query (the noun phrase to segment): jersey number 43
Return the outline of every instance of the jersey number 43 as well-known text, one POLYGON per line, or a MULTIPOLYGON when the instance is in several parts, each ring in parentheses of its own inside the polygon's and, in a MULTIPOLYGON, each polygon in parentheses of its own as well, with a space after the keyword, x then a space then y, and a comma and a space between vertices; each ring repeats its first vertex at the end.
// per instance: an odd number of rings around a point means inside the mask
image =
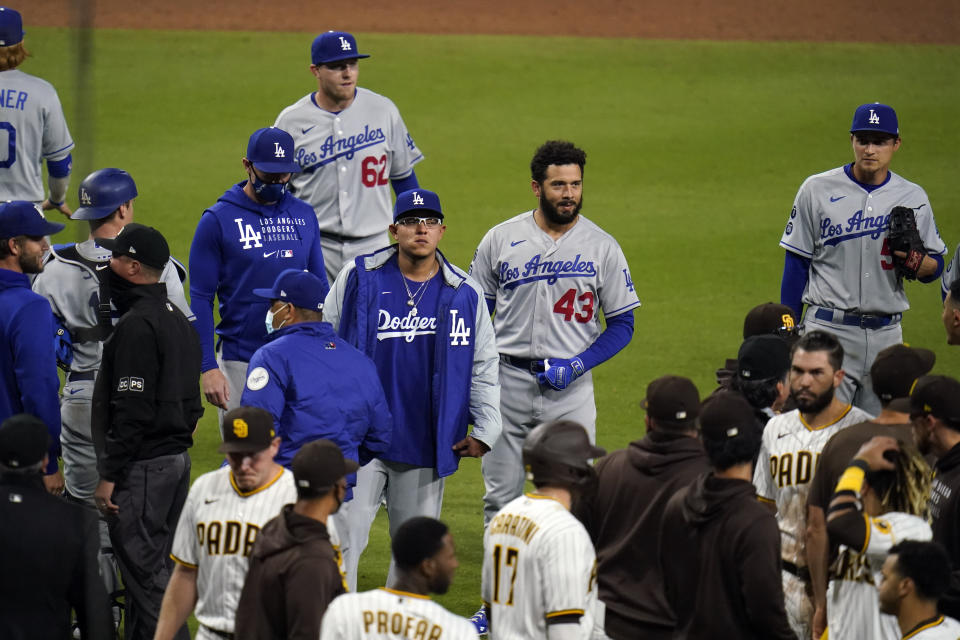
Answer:
POLYGON ((578 295, 577 289, 569 289, 555 303, 553 309, 554 313, 563 315, 565 321, 575 320, 580 323, 586 323, 592 320, 594 315, 595 301, 594 294, 591 290, 578 295), (579 309, 576 304, 580 302, 579 309))

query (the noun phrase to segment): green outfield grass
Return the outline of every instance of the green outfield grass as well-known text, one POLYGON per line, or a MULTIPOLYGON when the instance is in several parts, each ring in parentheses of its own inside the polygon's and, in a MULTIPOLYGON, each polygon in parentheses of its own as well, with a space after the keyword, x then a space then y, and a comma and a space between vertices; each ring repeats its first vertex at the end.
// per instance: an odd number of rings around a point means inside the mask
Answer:
MULTIPOLYGON (((715 368, 737 352, 744 313, 757 303, 778 299, 783 253, 777 245, 797 189, 805 176, 846 163, 853 157, 846 132, 855 106, 866 101, 890 102, 898 109, 904 142, 893 168, 926 188, 951 251, 960 238, 957 154, 960 50, 956 47, 781 43, 731 43, 555 38, 359 34, 360 49, 374 56, 361 62, 360 84, 393 98, 426 159, 416 168, 421 184, 441 194, 449 227, 441 247, 452 261, 466 268, 483 233, 492 225, 536 204, 530 192, 528 162, 535 147, 548 138, 570 138, 588 151, 584 213, 617 238, 627 256, 643 307, 636 314, 636 336, 627 349, 596 371, 599 444, 615 450, 643 433, 640 400, 650 379, 668 373, 690 376, 704 394, 711 390, 715 368)), ((95 167, 119 166, 132 172, 141 194, 136 203, 137 220, 157 226, 167 235, 174 253, 185 261, 198 216, 231 184, 245 177, 239 164, 250 132, 273 123, 278 111, 316 87, 307 67, 311 34, 96 31, 93 83, 78 87, 74 81, 70 32, 32 27, 27 43, 34 55, 21 69, 48 79, 58 88, 79 149, 93 147, 93 166, 76 166, 69 204, 76 206, 76 184, 95 167), (71 117, 79 100, 93 100, 93 122, 79 123, 71 117)), ((444 514, 456 537, 462 567, 450 593, 439 600, 459 614, 471 615, 479 601, 483 489, 477 460, 468 460, 447 484, 444 514)), ((912 310, 904 322, 906 340, 936 350, 939 370, 957 375, 960 350, 947 351, 940 321, 938 285, 911 285, 912 310)), ((378 518, 359 580, 361 590, 383 584, 388 558, 386 521, 378 518)), ((193 453, 195 475, 218 465, 216 412, 208 408, 193 453)), ((78 223, 65 236, 86 234, 78 223)))

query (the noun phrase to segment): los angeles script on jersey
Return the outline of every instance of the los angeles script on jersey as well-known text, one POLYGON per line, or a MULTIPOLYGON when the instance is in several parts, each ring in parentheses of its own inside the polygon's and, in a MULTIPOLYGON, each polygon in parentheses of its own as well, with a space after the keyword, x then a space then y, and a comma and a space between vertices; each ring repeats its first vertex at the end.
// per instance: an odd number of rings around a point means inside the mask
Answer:
POLYGON ((597 272, 593 261, 583 260, 580 253, 570 260, 545 260, 538 253, 521 267, 512 267, 508 261, 501 262, 499 280, 504 289, 509 289, 528 282, 540 280, 547 280, 548 284, 554 284, 560 277, 595 276, 597 272))
POLYGON ((825 240, 824 244, 829 246, 838 244, 847 240, 868 236, 875 240, 880 238, 889 229, 890 214, 875 216, 864 215, 863 210, 858 210, 852 216, 848 218, 845 225, 841 222, 835 224, 832 219, 828 217, 821 220, 820 227, 821 239, 825 240))
POLYGON ((337 139, 330 135, 318 147, 313 147, 309 150, 303 146, 296 151, 296 162, 306 171, 311 171, 341 156, 352 159, 357 151, 384 141, 386 137, 381 127, 371 129, 369 125, 364 125, 363 131, 356 134, 337 139))

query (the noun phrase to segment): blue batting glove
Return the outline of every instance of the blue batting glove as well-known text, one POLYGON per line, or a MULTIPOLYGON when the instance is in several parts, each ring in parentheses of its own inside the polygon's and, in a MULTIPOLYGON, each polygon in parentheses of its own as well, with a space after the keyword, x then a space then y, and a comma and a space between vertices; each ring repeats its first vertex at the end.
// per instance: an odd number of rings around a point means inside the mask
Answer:
POLYGON ((566 388, 576 379, 586 371, 584 364, 580 358, 576 357, 572 359, 548 359, 544 360, 544 371, 537 374, 537 379, 540 384, 547 385, 557 390, 562 390, 566 388))

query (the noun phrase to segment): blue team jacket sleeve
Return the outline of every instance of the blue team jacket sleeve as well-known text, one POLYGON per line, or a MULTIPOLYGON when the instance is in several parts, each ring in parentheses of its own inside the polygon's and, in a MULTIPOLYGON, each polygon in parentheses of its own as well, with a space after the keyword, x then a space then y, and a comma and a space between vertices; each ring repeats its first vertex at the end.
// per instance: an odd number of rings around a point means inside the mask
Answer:
POLYGON ((323 283, 323 291, 325 297, 328 293, 330 288, 327 279, 324 259, 321 246, 321 232, 315 216, 311 216, 316 227, 313 241, 309 249, 308 270, 319 277, 323 283))
POLYGON ((49 458, 46 473, 54 473, 58 468, 57 459, 60 454, 60 418, 58 393, 59 387, 53 338, 54 334, 54 319, 48 300, 38 296, 26 301, 11 325, 14 367, 24 412, 40 418, 47 427, 50 438, 48 453, 49 458))
POLYGON ((634 330, 634 316, 633 311, 606 318, 606 328, 589 347, 578 356, 584 364, 585 369, 589 370, 611 358, 628 344, 632 338, 634 330))
MULTIPOLYGON (((262 368, 268 376, 265 385, 255 390, 251 390, 245 383, 241 399, 241 405, 261 408, 269 412, 272 416, 279 430, 286 402, 285 395, 286 382, 277 371, 277 367, 269 363, 264 351, 259 349, 251 358, 248 368, 248 375, 252 375, 258 368, 262 368)), ((277 432, 280 437, 285 438, 290 436, 277 432)), ((257 372, 262 376, 262 372, 257 372)))
MULTIPOLYGON (((492 322, 486 304, 477 304, 476 317, 474 322, 476 337, 474 343, 473 366, 470 388, 470 418, 473 428, 470 435, 485 444, 492 449, 499 437, 502 430, 502 423, 500 409, 499 359, 492 322)), ((484 300, 483 291, 479 284, 468 278, 466 286, 471 286, 480 300, 484 300)))
POLYGON ((189 261, 189 273, 190 307, 197 320, 193 324, 199 335, 202 352, 202 373, 217 367, 214 343, 214 325, 213 304, 219 282, 222 257, 219 225, 215 215, 203 214, 199 222, 191 247, 189 261))
POLYGON ((369 377, 370 382, 367 391, 369 395, 369 427, 359 445, 359 464, 364 465, 374 458, 388 451, 391 441, 393 430, 393 418, 388 406, 381 382, 375 368, 371 362, 369 377))
POLYGON ((785 251, 785 259, 781 287, 781 304, 788 306, 793 310, 797 318, 801 318, 803 309, 802 296, 809 278, 810 259, 789 251, 785 251))

